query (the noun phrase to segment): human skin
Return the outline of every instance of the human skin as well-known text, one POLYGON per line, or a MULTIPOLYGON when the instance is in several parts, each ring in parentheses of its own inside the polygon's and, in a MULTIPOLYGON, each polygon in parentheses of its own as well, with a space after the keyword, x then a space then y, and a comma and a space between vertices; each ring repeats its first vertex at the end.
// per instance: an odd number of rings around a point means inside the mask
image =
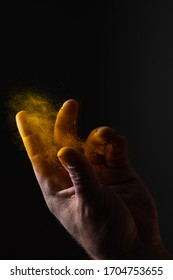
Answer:
POLYGON ((85 250, 92 259, 173 259, 172 255, 168 251, 165 247, 162 241, 159 226, 157 211, 153 198, 148 188, 137 173, 132 168, 129 161, 128 156, 127 142, 123 136, 117 134, 113 128, 107 127, 100 127, 92 131, 89 135, 87 139, 74 147, 73 144, 77 136, 77 125, 79 105, 77 101, 70 99, 65 102, 57 115, 52 136, 57 151, 57 155, 54 161, 48 159, 44 144, 34 130, 34 134, 27 120, 28 112, 24 111, 20 111, 16 116, 16 121, 18 129, 33 167, 34 172, 43 195, 49 209, 62 224, 66 230, 70 233, 85 250), (66 138, 74 139, 72 146, 66 138))

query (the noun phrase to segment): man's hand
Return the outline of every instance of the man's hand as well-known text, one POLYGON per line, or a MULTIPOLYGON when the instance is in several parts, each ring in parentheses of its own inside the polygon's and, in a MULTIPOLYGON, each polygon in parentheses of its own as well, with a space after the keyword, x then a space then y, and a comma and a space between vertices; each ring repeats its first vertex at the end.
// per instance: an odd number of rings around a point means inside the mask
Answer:
POLYGON ((22 138, 27 152, 32 164, 35 174, 49 209, 93 259, 164 259, 171 258, 171 256, 164 247, 161 240, 156 208, 152 197, 146 186, 129 165, 127 153, 127 143, 123 136, 117 135, 115 131, 109 127, 101 127, 92 131, 84 143, 77 140, 77 132, 78 104, 75 100, 67 100, 58 113, 54 127, 54 131, 52 137, 55 147, 55 156, 53 160, 49 158, 47 151, 50 147, 45 147, 45 145, 34 129, 34 133, 27 120, 28 112, 24 111, 19 112, 16 117, 18 129, 22 138))

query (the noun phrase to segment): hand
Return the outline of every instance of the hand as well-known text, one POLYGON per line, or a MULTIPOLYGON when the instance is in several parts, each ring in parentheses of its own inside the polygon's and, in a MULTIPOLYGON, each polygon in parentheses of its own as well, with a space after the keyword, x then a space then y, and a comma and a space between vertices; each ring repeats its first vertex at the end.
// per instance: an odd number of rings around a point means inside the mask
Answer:
POLYGON ((127 143, 124 137, 117 134, 111 127, 101 127, 92 131, 84 143, 77 140, 77 133, 78 103, 74 100, 68 100, 63 105, 57 116, 53 131, 49 138, 53 139, 55 151, 54 158, 49 158, 49 147, 45 147, 44 141, 39 136, 36 130, 33 130, 28 121, 28 112, 22 111, 17 114, 16 119, 18 128, 34 170, 37 179, 48 207, 70 234, 71 234, 93 259, 166 259, 172 257, 163 245, 160 234, 156 208, 152 197, 149 191, 140 178, 131 167, 128 160, 127 149, 127 143))

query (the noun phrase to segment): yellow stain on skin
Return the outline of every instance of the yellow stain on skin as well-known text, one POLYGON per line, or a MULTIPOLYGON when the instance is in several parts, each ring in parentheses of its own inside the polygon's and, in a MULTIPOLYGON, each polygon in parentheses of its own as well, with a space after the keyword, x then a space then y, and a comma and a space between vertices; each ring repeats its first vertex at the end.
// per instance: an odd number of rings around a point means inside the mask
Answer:
MULTIPOLYGON (((14 128, 15 115, 20 111, 27 111, 27 123, 29 130, 32 134, 32 143, 29 144, 29 138, 23 138, 24 145, 29 153, 30 148, 33 149, 35 144, 36 149, 44 151, 44 155, 46 156, 47 161, 57 161, 57 153, 60 147, 55 146, 53 135, 54 133, 54 127, 57 114, 62 104, 53 104, 56 103, 45 95, 36 93, 29 91, 23 92, 14 94, 11 98, 8 103, 9 117, 10 122, 14 128)), ((81 141, 80 141, 69 134, 67 134, 63 140, 64 144, 75 148, 81 146, 81 141)), ((18 145, 22 141, 17 141, 18 145)))
MULTIPOLYGON (((28 127, 32 134, 36 145, 40 145, 40 146, 44 147, 44 152, 46 153, 49 160, 55 159, 57 150, 54 144, 53 138, 53 134, 54 126, 58 110, 60 109, 60 104, 56 106, 54 105, 52 100, 45 95, 29 91, 18 93, 14 93, 10 100, 8 102, 8 113, 9 111, 8 117, 10 125, 14 129, 14 125, 16 128, 15 119, 15 115, 20 111, 27 111, 27 123, 28 127)), ((27 149, 27 138, 22 140, 27 149)), ((18 139, 17 144, 22 143, 18 139)))
POLYGON ((59 149, 65 146, 70 147, 81 150, 82 145, 82 141, 78 137, 73 134, 67 132, 62 138, 61 134, 59 141, 61 142, 57 145, 54 141, 54 127, 57 114, 61 107, 62 103, 60 102, 56 104, 54 100, 45 94, 31 91, 24 91, 20 92, 14 92, 7 104, 8 110, 8 117, 10 125, 13 129, 13 139, 16 138, 15 143, 21 148, 25 147, 28 153, 28 155, 32 157, 35 152, 39 153, 39 150, 44 156, 46 162, 57 163, 57 153, 59 149), (23 137, 23 144, 21 138, 17 129, 15 118, 16 114, 21 111, 27 111, 27 120, 26 120, 28 128, 31 133, 30 137, 23 137))

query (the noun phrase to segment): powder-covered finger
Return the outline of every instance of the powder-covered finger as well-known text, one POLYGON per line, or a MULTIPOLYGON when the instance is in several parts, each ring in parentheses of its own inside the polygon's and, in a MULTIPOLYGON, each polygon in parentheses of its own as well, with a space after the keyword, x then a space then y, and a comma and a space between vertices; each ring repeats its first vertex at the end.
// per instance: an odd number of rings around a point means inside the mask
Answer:
POLYGON ((92 131, 91 132, 85 142, 84 147, 84 153, 89 160, 93 163, 105 163, 105 160, 106 152, 105 148, 108 142, 113 142, 116 136, 116 131, 109 127, 104 126, 106 127, 99 127, 95 129, 92 131))
POLYGON ((70 146, 75 148, 78 146, 77 133, 77 123, 79 107, 78 102, 72 99, 66 101, 58 112, 55 124, 54 133, 54 140, 57 146, 60 148, 64 146, 70 146))
POLYGON ((41 173, 43 173, 43 174, 48 171, 45 170, 48 170, 48 167, 46 163, 46 157, 45 148, 43 144, 40 140, 38 136, 33 134, 32 130, 28 122, 28 113, 25 111, 20 111, 16 116, 16 123, 20 134, 24 144, 25 148, 30 159, 34 168, 41 173))
POLYGON ((16 122, 17 126, 25 147, 29 157, 30 158, 36 155, 40 152, 43 147, 42 147, 41 143, 38 143, 38 139, 37 139, 36 135, 34 136, 32 131, 28 122, 28 113, 25 111, 20 111, 16 116, 16 122))
POLYGON ((86 156, 92 163, 97 164, 105 164, 109 166, 115 167, 119 167, 123 165, 123 166, 127 164, 127 142, 123 136, 119 135, 117 135, 115 130, 113 128, 109 127, 99 127, 91 132, 86 141, 84 147, 84 152, 86 156))
POLYGON ((117 167, 121 167, 129 165, 128 158, 127 141, 123 135, 117 135, 115 141, 116 142, 108 143, 106 146, 106 162, 108 166, 117 167))
POLYGON ((16 121, 17 127, 22 138, 22 139, 27 136, 31 134, 31 133, 27 120, 27 113, 28 115, 27 111, 21 111, 17 113, 16 117, 16 121))

